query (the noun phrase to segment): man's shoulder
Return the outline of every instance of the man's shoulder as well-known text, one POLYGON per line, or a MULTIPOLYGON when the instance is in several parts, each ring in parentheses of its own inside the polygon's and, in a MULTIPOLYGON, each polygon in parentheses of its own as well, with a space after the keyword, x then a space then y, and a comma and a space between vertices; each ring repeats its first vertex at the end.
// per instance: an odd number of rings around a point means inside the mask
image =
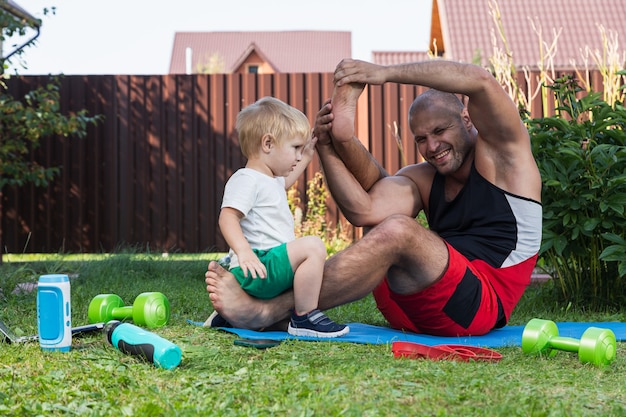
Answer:
POLYGON ((430 183, 436 172, 435 168, 427 162, 419 162, 419 163, 408 165, 400 169, 394 176, 402 176, 407 177, 417 183, 422 181, 426 181, 430 183))
POLYGON ((428 199, 436 172, 436 170, 433 166, 426 162, 422 162, 410 165, 409 165, 399 170, 395 175, 397 177, 405 177, 414 183, 421 199, 421 206, 425 208, 428 206, 428 199))

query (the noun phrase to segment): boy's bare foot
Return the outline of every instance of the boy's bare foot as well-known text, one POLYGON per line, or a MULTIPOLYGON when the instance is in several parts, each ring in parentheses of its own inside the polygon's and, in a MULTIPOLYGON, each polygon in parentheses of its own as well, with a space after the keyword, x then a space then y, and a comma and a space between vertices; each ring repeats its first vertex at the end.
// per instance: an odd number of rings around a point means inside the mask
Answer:
POLYGON ((353 140, 355 129, 355 123, 356 107, 358 99, 364 89, 365 84, 357 83, 351 83, 340 86, 335 86, 331 103, 332 103, 333 113, 334 117, 332 125, 332 137, 337 142, 348 142, 353 140))
MULTIPOLYGON (((258 330, 269 326, 282 319, 281 315, 289 315, 289 306, 281 313, 282 305, 279 299, 267 300, 255 299, 243 291, 233 274, 223 268, 216 261, 211 261, 205 274, 206 287, 210 299, 216 311, 234 327, 247 329, 258 330)), ((291 304, 294 299, 291 295, 291 304)))

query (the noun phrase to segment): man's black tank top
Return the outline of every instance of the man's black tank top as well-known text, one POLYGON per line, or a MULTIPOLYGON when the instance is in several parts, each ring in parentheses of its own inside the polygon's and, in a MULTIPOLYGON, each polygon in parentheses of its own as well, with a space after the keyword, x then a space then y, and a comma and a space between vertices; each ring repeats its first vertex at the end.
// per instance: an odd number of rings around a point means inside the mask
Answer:
POLYGON ((436 232, 452 246, 470 260, 481 259, 496 269, 518 264, 533 256, 538 252, 541 240, 541 229, 542 211, 541 204, 535 201, 508 193, 484 179, 473 165, 467 182, 456 197, 451 202, 446 202, 444 190, 445 177, 437 172, 434 178, 429 199, 429 213, 428 217, 430 229, 436 232))

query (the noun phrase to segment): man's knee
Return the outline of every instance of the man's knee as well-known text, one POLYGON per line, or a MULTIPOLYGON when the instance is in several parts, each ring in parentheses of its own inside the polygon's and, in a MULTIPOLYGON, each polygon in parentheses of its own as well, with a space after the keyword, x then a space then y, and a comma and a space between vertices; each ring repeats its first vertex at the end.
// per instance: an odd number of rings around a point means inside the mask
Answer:
POLYGON ((379 233, 384 240, 381 240, 386 244, 396 242, 396 244, 400 246, 413 245, 415 238, 419 239, 423 233, 431 233, 414 219, 404 215, 392 215, 386 219, 373 229, 379 233))

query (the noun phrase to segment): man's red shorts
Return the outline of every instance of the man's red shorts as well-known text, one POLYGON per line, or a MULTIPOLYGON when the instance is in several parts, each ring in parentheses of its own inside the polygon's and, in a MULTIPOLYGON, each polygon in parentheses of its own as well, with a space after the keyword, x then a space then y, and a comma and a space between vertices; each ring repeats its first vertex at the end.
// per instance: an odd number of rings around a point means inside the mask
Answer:
POLYGON ((385 278, 373 292, 378 308, 393 328, 409 330, 418 333, 446 336, 469 335, 479 335, 484 334, 495 328, 504 326, 513 308, 523 293, 530 280, 530 274, 536 262, 536 256, 518 266, 502 269, 502 276, 493 275, 499 271, 480 261, 471 262, 447 243, 449 253, 449 265, 442 278, 426 289, 418 293, 406 295, 392 293, 385 278), (504 307, 494 288, 507 291, 504 307), (512 278, 518 281, 514 286, 510 282, 502 284, 512 278))

